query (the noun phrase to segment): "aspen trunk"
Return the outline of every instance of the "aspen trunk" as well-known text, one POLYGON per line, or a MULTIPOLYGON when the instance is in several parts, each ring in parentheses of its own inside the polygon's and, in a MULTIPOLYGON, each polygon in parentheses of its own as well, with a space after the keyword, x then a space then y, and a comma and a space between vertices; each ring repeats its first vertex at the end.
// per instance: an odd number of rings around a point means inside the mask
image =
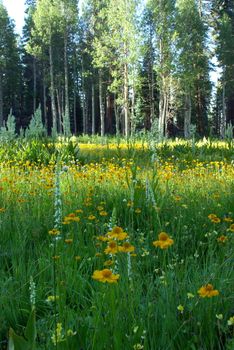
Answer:
POLYGON ((55 95, 54 77, 54 75, 53 70, 54 72, 53 61, 52 46, 51 37, 50 39, 49 52, 50 70, 51 89, 50 94, 51 92, 51 100, 52 118, 53 124, 52 124, 55 131, 57 131, 57 119, 56 112, 55 95))
MULTIPOLYGON (((67 49, 68 44, 67 42, 68 38, 67 37, 67 31, 65 28, 64 39, 64 72, 65 90, 65 114, 66 116, 69 120, 70 122, 69 107, 69 92, 68 75, 68 66, 67 49)), ((70 130, 69 131, 70 133, 70 130)))
POLYGON ((128 66, 126 62, 124 65, 124 116, 125 132, 125 136, 128 137, 129 137, 130 122, 129 121, 129 108, 128 95, 129 91, 128 74, 128 66))
POLYGON ((119 136, 120 134, 120 118, 118 110, 118 107, 116 101, 116 96, 114 96, 114 110, 115 114, 116 126, 116 135, 119 136))
POLYGON ((86 134, 87 130, 86 129, 87 122, 86 121, 86 109, 85 96, 84 79, 84 68, 83 55, 82 58, 82 68, 81 66, 82 70, 82 118, 83 130, 83 134, 86 134))
POLYGON ((92 80, 92 135, 95 135, 95 90, 94 83, 92 80))
POLYGON ((184 123, 184 136, 187 140, 190 136, 191 118, 191 98, 190 93, 187 93, 185 96, 185 106, 184 123))
POLYGON ((0 71, 0 127, 4 126, 3 125, 3 93, 2 78, 2 74, 0 71))
POLYGON ((223 84, 222 97, 222 113, 221 120, 220 131, 220 135, 223 139, 225 136, 226 122, 227 118, 226 111, 226 83, 224 80, 223 84))
POLYGON ((99 97, 100 113, 101 131, 101 136, 104 136, 105 130, 105 110, 103 98, 103 89, 102 72, 100 68, 99 73, 99 97))
POLYGON ((45 128, 47 131, 48 133, 48 126, 47 109, 47 102, 46 91, 45 74, 45 69, 43 66, 43 104, 44 118, 45 128))
POLYGON ((57 98, 58 114, 58 132, 61 133, 62 131, 62 113, 61 104, 59 91, 57 88, 56 92, 57 94, 57 98))

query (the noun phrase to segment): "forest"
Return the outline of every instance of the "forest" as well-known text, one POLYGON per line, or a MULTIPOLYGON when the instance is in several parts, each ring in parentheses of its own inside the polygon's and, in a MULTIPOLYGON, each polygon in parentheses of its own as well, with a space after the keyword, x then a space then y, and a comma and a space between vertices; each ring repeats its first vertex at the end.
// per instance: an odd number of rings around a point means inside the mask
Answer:
POLYGON ((5 7, 0 1, 0 126, 4 127, 10 112, 15 116, 17 134, 25 132, 35 111, 40 108, 43 124, 49 136, 54 133, 68 135, 91 134, 128 136, 151 131, 161 137, 182 137, 189 138, 193 133, 201 137, 206 136, 225 137, 228 128, 234 125, 234 0, 150 0, 146 1, 126 0, 85 0, 80 3, 76 0, 26 0, 25 22, 21 38, 14 30, 14 21, 9 17, 5 7), (217 73, 217 83, 212 82, 211 75, 217 73))

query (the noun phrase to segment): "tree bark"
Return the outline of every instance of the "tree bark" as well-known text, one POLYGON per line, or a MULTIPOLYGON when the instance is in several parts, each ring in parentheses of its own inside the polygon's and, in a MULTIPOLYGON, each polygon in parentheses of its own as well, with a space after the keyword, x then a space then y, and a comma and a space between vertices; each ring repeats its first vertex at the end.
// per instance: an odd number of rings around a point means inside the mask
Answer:
POLYGON ((37 58, 33 57, 33 113, 35 113, 36 109, 36 96, 37 90, 36 92, 37 86, 36 71, 36 59, 37 58))
POLYGON ((185 106, 184 123, 184 136, 187 140, 190 136, 191 118, 191 97, 190 93, 186 93, 185 98, 185 106))
POLYGON ((92 81, 92 135, 95 135, 95 92, 94 81, 92 81))
POLYGON ((82 76, 82 118, 83 130, 83 134, 85 134, 87 133, 86 124, 87 126, 86 113, 86 98, 85 94, 84 79, 84 68, 83 55, 82 58, 82 74, 81 72, 82 76))
POLYGON ((55 90, 54 79, 54 75, 53 70, 54 72, 53 60, 52 45, 52 41, 50 37, 49 52, 50 70, 51 89, 51 103, 52 115, 53 127, 56 132, 57 130, 57 117, 56 112, 55 95, 55 90))
POLYGON ((99 97, 100 113, 101 131, 101 136, 104 136, 105 130, 105 110, 103 98, 103 86, 102 75, 102 71, 103 70, 99 69, 99 97))
POLYGON ((60 90, 56 89, 57 98, 58 114, 58 132, 61 133, 62 131, 62 116, 61 101, 59 91, 60 90))
POLYGON ((0 71, 0 127, 4 126, 3 125, 3 93, 2 78, 2 74, 0 71))
MULTIPOLYGON (((65 90, 65 114, 66 116, 69 120, 70 122, 69 104, 69 91, 68 74, 68 63, 67 52, 68 40, 67 33, 67 29, 65 29, 64 36, 64 72, 65 90)), ((70 133, 70 130, 69 131, 70 133)))
POLYGON ((223 139, 225 136, 226 122, 227 118, 226 111, 226 83, 224 80, 223 84, 222 95, 222 115, 221 119, 220 134, 223 139))
POLYGON ((114 96, 114 110, 115 114, 116 126, 116 135, 119 136, 120 134, 120 119, 119 115, 118 108, 116 101, 116 96, 114 96))
POLYGON ((128 96, 129 90, 128 73, 128 66, 126 62, 124 65, 124 118, 125 136, 128 137, 129 137, 130 122, 129 119, 129 107, 128 96))
POLYGON ((45 73, 45 69, 43 65, 43 104, 44 118, 45 128, 48 133, 48 126, 47 109, 47 103, 46 90, 45 73))

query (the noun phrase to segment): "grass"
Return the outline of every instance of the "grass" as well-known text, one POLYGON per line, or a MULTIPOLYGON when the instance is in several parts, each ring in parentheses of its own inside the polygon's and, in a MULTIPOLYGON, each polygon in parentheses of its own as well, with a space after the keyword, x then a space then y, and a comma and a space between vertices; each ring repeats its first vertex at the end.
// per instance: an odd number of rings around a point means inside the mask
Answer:
POLYGON ((1 246, 0 263, 1 289, 0 297, 1 311, 0 318, 0 349, 6 348, 9 328, 13 328, 16 333, 23 336, 32 305, 30 301, 30 279, 34 281, 36 290, 35 306, 36 314, 36 349, 50 349, 75 350, 80 349, 107 350, 137 349, 200 350, 233 349, 233 327, 231 319, 234 315, 233 278, 234 169, 233 165, 234 157, 233 146, 231 142, 205 140, 196 143, 188 141, 166 141, 158 145, 148 140, 119 141, 94 139, 95 143, 86 143, 84 138, 77 141, 16 141, 13 149, 1 152, 0 201, 1 246), (118 225, 129 236, 122 241, 113 240, 120 247, 127 241, 135 248, 134 252, 110 254, 104 252, 109 244, 106 240, 107 234, 118 225), (102 283, 92 278, 94 271, 102 271, 106 268, 119 275, 118 283, 102 283), (165 232, 175 242, 165 250, 153 245, 160 232, 165 232), (210 283, 220 294, 212 297, 199 297, 198 289, 210 283), (59 234, 48 234, 54 228, 59 230, 59 234))

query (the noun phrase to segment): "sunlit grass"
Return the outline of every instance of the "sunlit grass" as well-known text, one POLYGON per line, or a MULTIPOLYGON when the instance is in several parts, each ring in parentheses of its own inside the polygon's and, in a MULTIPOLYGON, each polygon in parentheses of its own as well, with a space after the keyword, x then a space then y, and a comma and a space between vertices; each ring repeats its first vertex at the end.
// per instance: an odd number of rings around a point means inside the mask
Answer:
MULTIPOLYGON (((67 151, 67 144, 60 140, 58 144, 50 146, 57 148, 56 158, 45 156, 45 163, 27 155, 28 159, 23 161, 16 157, 1 163, 0 189, 1 255, 1 302, 2 306, 0 340, 5 342, 10 326, 19 334, 23 334, 30 308, 29 282, 31 275, 36 285, 36 320, 38 349, 54 349, 56 342, 59 349, 233 349, 233 326, 229 321, 233 315, 233 299, 234 181, 233 152, 230 145, 222 141, 204 141, 196 143, 181 140, 152 145, 144 140, 133 142, 115 141, 91 144, 80 142, 77 160, 67 151), (62 213, 60 229, 56 231, 54 218, 55 206, 55 179, 56 161, 59 174, 62 213)), ((38 144, 38 151, 44 147, 38 144)))

